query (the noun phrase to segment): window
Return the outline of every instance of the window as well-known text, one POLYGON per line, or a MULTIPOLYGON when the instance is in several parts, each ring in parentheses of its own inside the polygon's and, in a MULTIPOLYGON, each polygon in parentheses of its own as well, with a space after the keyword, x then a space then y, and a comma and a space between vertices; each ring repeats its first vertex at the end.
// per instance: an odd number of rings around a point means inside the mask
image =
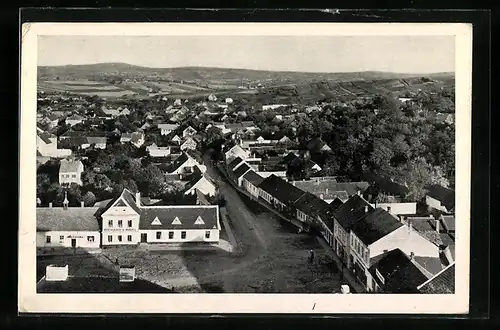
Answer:
POLYGON ((123 224, 123 221, 122 220, 118 220, 118 227, 121 228, 122 228, 123 224))
POLYGON ((94 236, 87 236, 87 241, 90 242, 94 242, 94 236))
POLYGON ((112 242, 112 236, 110 235, 108 235, 108 242, 112 242))
POLYGON ((159 231, 157 232, 156 233, 156 239, 161 239, 161 232, 159 231))
POLYGON ((112 228, 113 226, 113 220, 109 220, 108 223, 108 227, 112 228))
POLYGON ((210 231, 206 231, 205 234, 205 238, 208 238, 206 239, 210 238, 210 231))
POLYGON ((46 236, 46 243, 51 243, 51 236, 46 236))
POLYGON ((59 239, 61 240, 59 241, 63 241, 64 240, 64 236, 62 234, 59 239))
POLYGON ((186 237, 186 231, 182 231, 181 234, 181 239, 185 239, 186 237))
POLYGON ((175 232, 171 231, 169 233, 169 239, 173 239, 174 237, 174 233, 175 232))
POLYGON ((72 174, 72 178, 76 178, 76 174, 72 174))
POLYGON ((121 242, 122 242, 122 235, 118 235, 118 241, 121 242))
POLYGON ((132 241, 132 235, 128 235, 127 237, 127 241, 130 242, 132 241))
POLYGON ((132 220, 128 220, 128 226, 129 228, 132 227, 132 220))

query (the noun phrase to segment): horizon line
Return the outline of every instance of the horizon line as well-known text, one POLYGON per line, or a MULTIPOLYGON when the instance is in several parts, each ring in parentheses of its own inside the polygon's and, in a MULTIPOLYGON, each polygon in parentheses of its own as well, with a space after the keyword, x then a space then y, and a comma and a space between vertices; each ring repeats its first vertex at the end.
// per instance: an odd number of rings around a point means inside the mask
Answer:
POLYGON ((128 62, 99 62, 95 63, 70 64, 52 65, 37 65, 37 68, 44 67, 56 68, 76 66, 87 66, 109 64, 118 64, 127 65, 133 67, 149 69, 169 69, 192 68, 218 69, 235 70, 259 71, 266 72, 275 72, 298 73, 324 74, 347 73, 353 73, 376 72, 383 73, 402 74, 406 75, 433 74, 441 74, 445 73, 449 74, 451 73, 455 74, 455 71, 444 71, 422 72, 405 72, 389 71, 373 70, 351 71, 295 71, 281 70, 259 69, 240 68, 232 67, 204 66, 186 66, 164 67, 153 67, 141 65, 126 63, 128 62))

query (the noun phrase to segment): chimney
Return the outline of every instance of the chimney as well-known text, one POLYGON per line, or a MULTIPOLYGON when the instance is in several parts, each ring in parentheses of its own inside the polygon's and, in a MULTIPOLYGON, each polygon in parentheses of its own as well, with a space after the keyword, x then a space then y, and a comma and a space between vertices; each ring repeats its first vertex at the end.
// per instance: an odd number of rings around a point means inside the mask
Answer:
POLYGON ((365 209, 365 213, 368 213, 368 206, 366 205, 364 209, 365 209))
POLYGON ((317 184, 318 183, 320 182, 320 178, 318 176, 316 179, 317 184))
POLYGON ((413 260, 414 258, 414 252, 411 252, 410 255, 410 260, 413 260))
POLYGON ((53 207, 53 203, 51 202, 49 202, 49 208, 52 208, 53 207))
POLYGON ((68 208, 69 202, 67 198, 67 192, 65 192, 65 198, 63 202, 63 206, 64 210, 67 210, 68 208))
POLYGON ((436 233, 437 232, 439 233, 440 231, 440 220, 438 219, 437 218, 435 222, 436 226, 435 225, 436 229, 436 233))
POLYGON ((141 205, 141 199, 140 192, 136 192, 136 197, 135 195, 136 202, 136 204, 139 208, 141 205))
POLYGON ((85 204, 84 201, 81 201, 81 206, 82 208, 86 206, 83 204, 85 204))
POLYGON ((389 205, 387 208, 387 212, 390 213, 391 213, 391 208, 389 205))
POLYGON ((321 192, 320 197, 321 198, 319 199, 324 200, 324 196, 321 192))
POLYGON ((359 189, 357 192, 358 197, 359 196, 361 196, 361 192, 359 189))
POLYGON ((329 189, 327 187, 325 193, 328 194, 329 189))

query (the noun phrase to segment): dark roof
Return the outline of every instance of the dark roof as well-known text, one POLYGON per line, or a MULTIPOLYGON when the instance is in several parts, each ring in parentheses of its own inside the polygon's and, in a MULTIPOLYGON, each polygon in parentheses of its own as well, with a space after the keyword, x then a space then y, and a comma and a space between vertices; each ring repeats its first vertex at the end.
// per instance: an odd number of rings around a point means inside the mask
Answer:
POLYGON ((455 216, 451 215, 443 215, 441 221, 443 224, 443 225, 447 231, 455 231, 455 216))
POLYGON ((284 164, 288 164, 294 160, 298 158, 299 157, 292 152, 291 152, 287 154, 283 159, 281 163, 284 164))
POLYGON ((442 262, 440 258, 438 257, 431 257, 417 256, 418 255, 414 256, 414 261, 430 273, 430 274, 434 275, 438 273, 442 270, 442 262))
POLYGON ((121 198, 136 212, 140 215, 141 211, 140 208, 137 206, 135 196, 128 189, 124 189, 121 194, 114 199, 108 204, 102 212, 101 214, 105 212, 114 204, 118 201, 117 205, 122 203, 118 200, 121 198))
POLYGON ((99 276, 91 277, 70 277, 65 281, 47 281, 43 278, 37 285, 37 292, 40 293, 172 293, 172 290, 142 279, 136 279, 132 282, 120 282, 117 274, 115 277, 105 277, 99 276))
POLYGON ((260 184, 264 179, 264 178, 257 174, 255 171, 251 170, 245 174, 243 178, 251 183, 255 186, 258 187, 260 184))
POLYGON ((361 241, 367 246, 377 241, 404 225, 393 217, 393 216, 383 209, 377 208, 372 212, 368 212, 368 214, 357 221, 352 228, 352 230, 361 241))
POLYGON ((375 280, 382 288, 385 293, 418 293, 417 287, 425 282, 427 278, 412 262, 406 254, 399 249, 394 249, 384 254, 376 263, 371 266, 369 270, 375 280), (384 284, 378 277, 376 273, 377 270, 384 279, 384 284))
POLYGON ((419 289, 420 293, 431 294, 453 294, 455 291, 455 263, 453 263, 422 285, 419 289))
POLYGON ((362 217, 366 215, 365 208, 367 206, 369 212, 375 211, 373 207, 361 197, 357 195, 354 195, 337 209, 334 213, 334 217, 340 225, 345 231, 349 232, 353 225, 362 217))
POLYGON ((330 201, 330 204, 334 210, 336 210, 341 206, 344 204, 339 198, 335 198, 331 203, 330 201))
POLYGON ((242 158, 238 156, 239 157, 237 157, 229 163, 228 168, 231 171, 239 164, 244 160, 242 158))
POLYGON ((244 163, 238 167, 237 168, 233 173, 236 178, 238 178, 245 174, 247 171, 251 169, 251 168, 248 164, 244 163))
POLYGON ((44 142, 47 144, 51 144, 53 142, 49 139, 51 138, 55 138, 56 136, 47 132, 42 132, 44 133, 38 133, 39 138, 44 142))
POLYGON ((259 188, 271 195, 286 205, 290 205, 299 199, 305 192, 295 187, 277 176, 272 174, 261 182, 259 188))
POLYGON ((167 168, 167 172, 170 173, 176 170, 190 158, 184 153, 183 153, 177 158, 176 158, 174 162, 167 168))
POLYGON ((405 186, 395 182, 389 178, 383 176, 377 175, 371 172, 367 172, 362 175, 370 184, 370 187, 367 189, 370 193, 375 195, 379 192, 394 196, 404 196, 409 193, 409 189, 405 186))
POLYGON ((41 232, 52 231, 99 231, 99 224, 96 216, 98 209, 97 207, 70 207, 65 210, 63 207, 43 208, 38 207, 36 210, 37 231, 41 232))
POLYGON ((292 205, 297 209, 310 216, 314 217, 320 214, 324 216, 321 218, 326 218, 324 215, 328 214, 329 204, 312 194, 307 192, 306 192, 292 205))
POLYGON ((293 182, 294 185, 302 190, 310 192, 316 195, 323 194, 325 199, 330 199, 326 196, 332 195, 332 198, 342 194, 341 192, 345 192, 349 197, 354 195, 360 192, 364 192, 368 188, 369 184, 368 182, 345 182, 341 183, 336 181, 335 179, 331 180, 316 180, 312 180, 304 181, 297 181, 293 182))
POLYGON ((452 190, 446 188, 439 185, 432 185, 428 187, 427 186, 428 193, 427 191, 427 195, 439 201, 449 210, 453 209, 455 205, 455 192, 452 190))
POLYGON ((141 207, 141 212, 139 228, 142 230, 149 230, 180 229, 219 229, 218 218, 218 206, 170 206, 157 206, 141 207), (151 224, 157 217, 161 224, 157 225, 151 224), (171 224, 177 217, 181 224, 171 224), (195 224, 195 221, 199 218, 204 222, 201 224, 195 224))

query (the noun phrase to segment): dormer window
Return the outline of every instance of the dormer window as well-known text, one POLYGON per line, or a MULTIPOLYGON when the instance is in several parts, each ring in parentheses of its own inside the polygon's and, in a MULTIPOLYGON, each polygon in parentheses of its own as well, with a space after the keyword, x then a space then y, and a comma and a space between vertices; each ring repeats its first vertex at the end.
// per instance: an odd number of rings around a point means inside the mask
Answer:
POLYGON ((155 218, 152 222, 151 224, 154 225, 161 225, 161 223, 158 217, 155 217, 155 218))
POLYGON ((203 220, 199 215, 194 224, 198 225, 202 225, 205 224, 203 220))
POLYGON ((179 219, 180 218, 176 217, 175 218, 172 223, 172 224, 176 225, 180 225, 182 224, 179 219))

